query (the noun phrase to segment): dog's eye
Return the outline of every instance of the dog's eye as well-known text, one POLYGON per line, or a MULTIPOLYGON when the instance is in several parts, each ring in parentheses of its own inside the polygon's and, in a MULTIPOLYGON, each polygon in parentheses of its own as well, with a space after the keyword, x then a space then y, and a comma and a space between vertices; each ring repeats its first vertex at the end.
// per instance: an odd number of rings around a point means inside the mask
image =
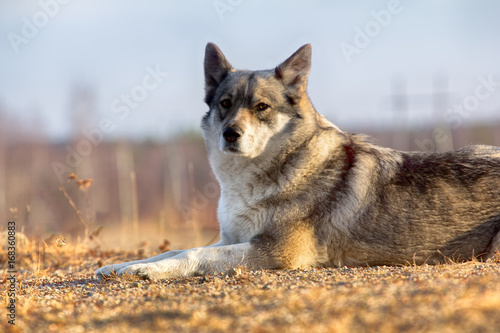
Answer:
POLYGON ((220 104, 222 108, 227 109, 231 107, 231 101, 229 99, 225 99, 221 101, 220 100, 220 104))
POLYGON ((263 111, 267 109, 268 107, 269 109, 269 105, 268 105, 264 103, 260 103, 256 105, 258 106, 256 107, 258 111, 263 111))

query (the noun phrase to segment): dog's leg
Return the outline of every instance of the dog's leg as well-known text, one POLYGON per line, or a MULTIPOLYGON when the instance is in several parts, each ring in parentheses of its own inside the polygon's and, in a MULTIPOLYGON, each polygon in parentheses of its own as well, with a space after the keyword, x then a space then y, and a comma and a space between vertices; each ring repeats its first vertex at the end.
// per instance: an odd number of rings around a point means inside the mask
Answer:
POLYGON ((281 227, 271 228, 265 232, 258 235, 253 238, 253 243, 254 247, 251 253, 252 257, 257 259, 260 267, 272 269, 274 268, 287 269, 291 269, 312 267, 327 261, 327 251, 326 246, 320 246, 317 242, 314 230, 312 226, 306 222, 296 221, 293 223, 287 223, 281 227))
POLYGON ((186 250, 179 254, 172 257, 162 259, 152 262, 137 262, 122 266, 117 270, 116 275, 122 275, 129 274, 151 279, 155 280, 162 279, 178 278, 196 275, 203 275, 224 272, 236 266, 241 265, 256 269, 255 263, 247 259, 250 257, 249 253, 252 246, 249 242, 236 244, 217 246, 202 247, 186 250))
POLYGON ((487 259, 495 257, 496 252, 500 253, 500 232, 498 232, 494 237, 491 244, 490 250, 489 250, 487 255, 486 258, 487 259))
POLYGON ((169 251, 150 258, 139 260, 106 266, 102 267, 97 270, 95 274, 96 274, 100 281, 104 276, 110 277, 116 275, 119 270, 125 267, 135 264, 150 263, 166 259, 178 255, 186 250, 172 250, 174 251, 169 251))
MULTIPOLYGON (((173 251, 168 251, 150 258, 128 262, 106 266, 99 268, 95 274, 100 281, 103 277, 109 277, 117 275, 120 270, 126 267, 137 264, 147 264, 156 262, 170 258, 178 255, 188 250, 171 250, 173 251)), ((208 247, 219 246, 226 244, 222 241, 218 242, 208 247)))
POLYGON ((253 238, 251 242, 226 245, 222 242, 206 247, 201 247, 183 251, 173 256, 168 256, 169 252, 149 259, 106 267, 105 271, 102 268, 95 273, 100 277, 114 274, 119 275, 134 275, 155 280, 164 279, 178 278, 196 275, 203 275, 221 273, 240 265, 250 269, 257 269, 294 268, 315 266, 320 260, 320 251, 316 248, 313 229, 305 225, 296 225, 285 232, 281 230, 261 234, 253 238))
POLYGON ((315 244, 314 233, 311 227, 304 225, 296 225, 286 231, 263 233, 253 238, 251 242, 228 245, 204 247, 187 250, 173 257, 151 263, 139 263, 124 267, 117 271, 117 275, 133 274, 144 278, 157 279, 164 279, 220 273, 240 265, 250 269, 257 269, 294 268, 315 266, 320 260, 321 254, 315 244))

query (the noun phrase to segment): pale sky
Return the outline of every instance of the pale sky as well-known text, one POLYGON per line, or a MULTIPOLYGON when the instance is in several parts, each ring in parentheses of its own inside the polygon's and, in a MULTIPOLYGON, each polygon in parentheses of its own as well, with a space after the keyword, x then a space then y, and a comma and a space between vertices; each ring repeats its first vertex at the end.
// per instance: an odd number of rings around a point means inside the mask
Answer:
POLYGON ((80 130, 91 130, 104 121, 113 125, 106 138, 121 136, 165 138, 182 130, 198 129, 200 119, 207 109, 203 101, 203 65, 204 47, 210 40, 218 45, 235 68, 250 69, 273 68, 305 43, 312 43, 313 60, 309 83, 309 94, 317 110, 341 127, 347 129, 391 124, 393 118, 390 103, 392 78, 404 78, 410 99, 409 116, 410 125, 417 126, 441 120, 445 111, 433 112, 430 94, 434 91, 433 76, 448 77, 449 105, 472 101, 478 89, 489 94, 482 94, 477 106, 463 116, 466 122, 500 120, 500 87, 493 84, 500 81, 500 2, 492 0, 362 1, 274 1, 226 0, 206 1, 59 0, 25 1, 0 0, 0 118, 30 127, 38 126, 52 139, 66 138, 74 128, 71 99, 76 86, 91 87, 96 113, 86 122, 82 122, 80 130), (136 96, 127 104, 122 98, 126 95, 136 96), (479 87, 485 79, 493 83, 488 87, 479 87))

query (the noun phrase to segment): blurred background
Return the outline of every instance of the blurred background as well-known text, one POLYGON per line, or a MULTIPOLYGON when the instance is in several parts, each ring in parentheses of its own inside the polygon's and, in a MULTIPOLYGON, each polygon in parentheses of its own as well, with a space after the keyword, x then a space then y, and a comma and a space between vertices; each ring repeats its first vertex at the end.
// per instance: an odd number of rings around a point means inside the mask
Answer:
POLYGON ((216 42, 236 69, 271 69, 307 42, 313 46, 312 70, 309 79, 309 94, 317 110, 344 130, 369 134, 377 144, 404 150, 434 151, 455 149, 473 143, 500 145, 500 46, 498 42, 500 2, 492 0, 394 1, 263 1, 233 0, 195 1, 63 0, 18 1, 0 0, 0 211, 1 229, 5 229, 7 220, 14 219, 28 236, 44 239, 58 232, 73 240, 84 235, 86 224, 90 233, 104 225, 101 238, 111 245, 123 246, 146 239, 156 245, 166 238, 182 246, 204 245, 218 238, 216 207, 219 190, 208 164, 199 126, 200 118, 208 110, 204 103, 203 60, 206 42, 216 42), (72 172, 78 179, 67 179, 72 172))

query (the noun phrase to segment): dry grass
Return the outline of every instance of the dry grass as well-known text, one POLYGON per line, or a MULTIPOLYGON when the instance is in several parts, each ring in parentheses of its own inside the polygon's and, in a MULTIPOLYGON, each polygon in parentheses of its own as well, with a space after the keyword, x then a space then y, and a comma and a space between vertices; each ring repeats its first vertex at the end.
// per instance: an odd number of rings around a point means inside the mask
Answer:
MULTIPOLYGON (((3 314, 0 331, 41 332, 224 332, 232 331, 265 332, 283 331, 292 332, 500 332, 500 260, 431 266, 423 266, 321 269, 282 271, 249 271, 238 269, 220 275, 155 282, 138 280, 134 278, 97 281, 93 274, 99 265, 141 258, 154 254, 147 251, 104 251, 68 244, 62 247, 47 245, 44 252, 40 244, 30 244, 16 259, 22 269, 17 277, 20 287, 16 304, 16 327, 9 326, 3 314)), ((1 290, 2 306, 6 301, 6 293, 1 290)), ((0 272, 5 283, 6 269, 0 272)), ((1 257, 2 267, 6 257, 1 257)))

